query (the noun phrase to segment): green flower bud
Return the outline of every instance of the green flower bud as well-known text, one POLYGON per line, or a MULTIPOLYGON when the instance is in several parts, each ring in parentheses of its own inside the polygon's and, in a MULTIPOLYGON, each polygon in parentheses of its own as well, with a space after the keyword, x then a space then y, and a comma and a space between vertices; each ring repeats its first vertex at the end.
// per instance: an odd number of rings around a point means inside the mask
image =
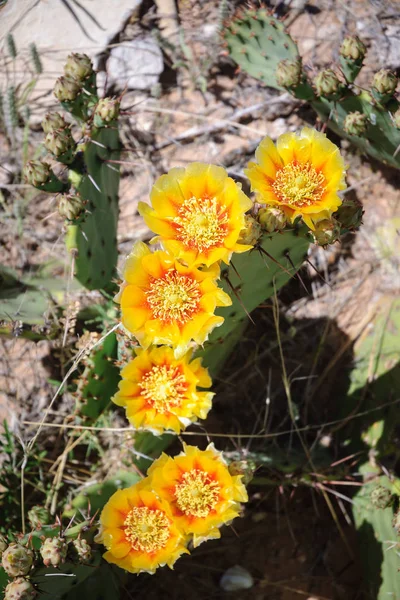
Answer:
POLYGON ((57 157, 60 157, 75 148, 75 143, 69 128, 64 129, 59 129, 54 131, 50 131, 45 138, 44 144, 47 150, 57 157))
POLYGON ((0 559, 2 554, 5 551, 8 546, 8 542, 6 538, 0 534, 0 559))
POLYGON ((366 133, 368 124, 368 116, 358 111, 354 112, 350 112, 346 117, 343 125, 345 132, 351 135, 357 136, 361 136, 366 133))
POLYGON ((28 519, 32 527, 36 529, 40 528, 44 525, 48 525, 50 521, 50 517, 49 513, 45 507, 39 506, 33 506, 28 512, 28 519))
POLYGON ((49 164, 45 162, 38 160, 33 160, 26 163, 23 169, 23 176, 26 182, 31 185, 35 187, 40 187, 41 185, 46 183, 50 180, 52 172, 49 164))
POLYGON ((27 548, 17 543, 11 543, 8 547, 2 554, 2 565, 7 574, 12 577, 17 577, 27 575, 33 563, 33 552, 27 548))
POLYGON ((302 76, 302 63, 300 57, 296 60, 291 60, 285 59, 280 61, 278 64, 275 75, 277 84, 282 87, 287 88, 296 88, 300 84, 302 76))
POLYGON ((276 231, 280 231, 284 229, 287 225, 287 219, 285 214, 279 207, 271 206, 267 206, 260 209, 257 216, 259 222, 262 228, 264 229, 269 233, 276 231))
POLYGON ((46 538, 43 543, 40 549, 40 553, 42 557, 45 566, 50 566, 57 567, 65 562, 66 557, 68 548, 68 543, 62 538, 57 536, 52 538, 46 538))
POLYGON ((9 583, 6 587, 4 591, 4 600, 32 600, 36 597, 37 593, 34 588, 32 584, 27 580, 21 577, 18 577, 9 583))
POLYGON ((239 244, 250 245, 256 245, 262 233, 260 224, 250 215, 245 215, 245 225, 240 234, 238 241, 239 244))
POLYGON ((120 99, 107 97, 99 100, 99 101, 95 108, 94 117, 94 121, 96 126, 103 126, 108 123, 109 123, 118 118, 119 114, 120 106, 120 99))
POLYGON ((366 48, 363 42, 356 36, 347 36, 343 41, 340 49, 340 53, 343 57, 349 61, 362 62, 365 56, 366 52, 366 48))
POLYGON ((42 122, 42 126, 43 130, 46 134, 50 132, 58 129, 62 129, 68 126, 68 125, 63 116, 57 112, 52 113, 47 113, 44 118, 42 122))
POLYGON ((397 129, 400 129, 400 108, 397 109, 397 110, 392 116, 394 124, 397 129))
POLYGON ((393 502, 393 496, 390 490, 383 486, 379 485, 372 490, 370 498, 372 503, 375 508, 383 509, 387 508, 391 506, 393 502))
POLYGON ((337 94, 341 91, 343 86, 336 74, 332 69, 324 69, 318 73, 314 80, 314 83, 318 96, 325 96, 329 97, 337 94))
POLYGON ((358 229, 362 223, 362 218, 364 211, 361 203, 355 200, 346 199, 339 208, 334 214, 334 218, 339 222, 342 228, 350 230, 358 229))
POLYGON ((90 544, 83 538, 81 539, 77 539, 73 540, 72 544, 79 558, 80 562, 87 563, 89 562, 92 556, 92 550, 90 544))
POLYGON ((372 83, 372 90, 383 96, 391 96, 395 91, 397 86, 398 80, 395 74, 391 71, 387 69, 382 69, 374 75, 372 83))
POLYGON ((64 67, 64 72, 66 76, 77 80, 78 81, 82 81, 89 77, 93 72, 93 65, 91 60, 86 54, 72 53, 67 57, 67 61, 64 67))
POLYGON ((339 239, 340 235, 340 227, 333 217, 330 220, 326 219, 319 222, 315 224, 315 229, 312 233, 314 238, 315 243, 321 246, 326 246, 335 242, 339 239))
POLYGON ((54 94, 57 99, 61 102, 66 102, 75 100, 81 91, 81 84, 74 79, 66 76, 62 76, 57 79, 54 89, 54 94))
POLYGON ((236 476, 240 475, 242 476, 241 480, 244 485, 248 485, 251 481, 253 479, 253 475, 256 469, 256 465, 253 461, 240 460, 234 461, 229 464, 228 468, 229 472, 232 476, 236 476))
POLYGON ((79 220, 85 212, 85 202, 80 195, 76 194, 61 194, 58 198, 58 211, 61 217, 65 219, 70 222, 75 222, 79 220))

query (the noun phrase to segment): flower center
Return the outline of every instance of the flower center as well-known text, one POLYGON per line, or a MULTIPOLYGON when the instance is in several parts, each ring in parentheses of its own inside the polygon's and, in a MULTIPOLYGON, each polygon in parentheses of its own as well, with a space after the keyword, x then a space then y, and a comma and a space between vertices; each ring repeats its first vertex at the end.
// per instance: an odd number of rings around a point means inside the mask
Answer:
POLYGON ((125 535, 134 550, 151 553, 164 548, 170 536, 170 528, 169 521, 164 512, 158 509, 154 510, 144 507, 134 507, 127 516, 124 523, 125 529, 125 535))
POLYGON ((325 189, 324 185, 325 179, 323 173, 317 171, 310 163, 300 164, 293 162, 286 165, 277 172, 273 187, 274 191, 282 202, 299 207, 314 205, 322 196, 325 189))
POLYGON ((177 484, 174 493, 179 510, 184 514, 197 517, 207 517, 210 512, 214 508, 218 501, 219 497, 220 487, 218 483, 212 480, 210 476, 205 472, 197 469, 193 469, 183 474, 181 483, 177 484))
POLYGON ((228 232, 228 227, 229 217, 226 210, 226 207, 219 205, 216 198, 199 198, 193 197, 185 200, 178 210, 178 216, 174 217, 172 221, 176 225, 177 238, 187 246, 194 248, 201 252, 212 247, 222 244, 228 232))
POLYGON ((169 323, 177 321, 183 324, 190 320, 194 312, 198 309, 201 292, 198 282, 191 277, 179 274, 176 270, 171 269, 162 277, 158 279, 153 279, 150 285, 150 289, 146 292, 147 302, 153 314, 153 317, 169 323))
POLYGON ((155 366, 144 375, 140 383, 138 384, 141 389, 141 396, 145 398, 152 407, 159 413, 171 412, 174 408, 180 406, 185 396, 187 385, 184 375, 180 373, 179 367, 164 366, 155 366))

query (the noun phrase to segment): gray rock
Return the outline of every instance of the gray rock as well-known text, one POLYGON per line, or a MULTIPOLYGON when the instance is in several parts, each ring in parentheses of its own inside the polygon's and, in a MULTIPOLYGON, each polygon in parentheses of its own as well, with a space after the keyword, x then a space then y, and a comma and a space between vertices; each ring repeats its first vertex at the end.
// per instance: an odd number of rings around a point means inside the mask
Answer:
POLYGON ((164 68, 162 53, 158 45, 151 36, 146 36, 139 38, 124 42, 111 50, 110 57, 107 63, 108 81, 109 85, 113 84, 120 90, 127 88, 144 90, 149 89, 156 85, 164 68))
POLYGON ((222 576, 220 582, 220 587, 225 591, 234 591, 238 590, 249 589, 253 587, 254 581, 252 575, 245 569, 239 565, 235 565, 227 570, 222 576))

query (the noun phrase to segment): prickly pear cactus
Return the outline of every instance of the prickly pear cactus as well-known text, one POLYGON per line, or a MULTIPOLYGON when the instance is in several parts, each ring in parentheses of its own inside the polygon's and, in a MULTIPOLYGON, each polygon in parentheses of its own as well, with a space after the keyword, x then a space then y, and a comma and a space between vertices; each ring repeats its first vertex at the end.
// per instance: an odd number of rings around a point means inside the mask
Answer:
POLYGON ((205 364, 210 370, 212 375, 216 374, 231 353, 249 321, 248 314, 270 297, 293 277, 302 264, 307 253, 309 242, 306 237, 305 228, 264 235, 259 245, 261 249, 255 248, 249 253, 234 255, 231 265, 222 272, 221 284, 225 292, 229 294, 232 300, 232 305, 228 307, 217 309, 216 314, 223 316, 225 320, 221 327, 214 330, 204 351, 198 353, 204 357, 205 364))
MULTIPOLYGON (((84 359, 85 364, 83 373, 79 379, 76 392, 75 391, 77 413, 81 416, 94 420, 108 407, 117 388, 119 379, 119 370, 115 364, 118 350, 116 335, 112 333, 105 338, 104 342, 93 351, 89 356, 84 359)), ((92 334, 97 338, 100 334, 92 334)))
POLYGON ((356 87, 352 85, 361 68, 366 48, 358 38, 345 38, 341 50, 340 65, 343 76, 338 76, 330 69, 318 74, 315 80, 315 88, 308 82, 304 70, 299 74, 298 68, 301 62, 296 44, 285 30, 283 24, 269 15, 265 9, 249 9, 240 11, 227 25, 224 31, 225 45, 231 57, 243 70, 271 87, 278 89, 284 88, 298 98, 309 101, 320 117, 337 134, 349 140, 362 151, 379 160, 400 169, 400 127, 399 101, 394 96, 397 80, 393 73, 383 70, 376 74, 372 82, 370 91, 358 92, 356 87))
POLYGON ((279 62, 283 60, 293 61, 300 58, 296 44, 286 32, 283 24, 269 15, 265 9, 249 9, 241 11, 235 20, 231 22, 230 26, 225 34, 225 38, 230 55, 238 65, 255 78, 259 79, 269 86, 282 89, 276 79, 276 73, 279 62))
POLYGON ((64 109, 76 120, 81 129, 79 142, 71 126, 60 113, 50 113, 44 118, 43 127, 46 135, 44 145, 52 157, 67 167, 68 174, 66 179, 60 180, 45 161, 31 161, 26 164, 24 170, 25 179, 40 190, 57 194, 59 212, 66 220, 67 230, 67 246, 75 258, 75 276, 88 289, 113 289, 112 281, 117 263, 117 234, 120 142, 118 131, 119 99, 113 98, 98 99, 95 82, 95 75, 90 59, 85 55, 71 54, 65 66, 65 75, 57 80, 54 93, 64 109))
POLYGON ((364 484, 353 497, 352 509, 358 535, 362 562, 366 576, 367 598, 381 600, 400 597, 399 567, 400 525, 393 520, 399 505, 400 482, 396 477, 384 475, 378 465, 393 463, 393 457, 398 455, 395 435, 400 423, 398 405, 394 402, 393 391, 400 388, 400 356, 398 343, 400 328, 400 301, 389 298, 381 299, 378 315, 355 347, 354 368, 351 373, 349 395, 343 399, 340 416, 347 425, 340 430, 341 441, 349 454, 355 452, 366 459, 358 469, 364 484), (362 418, 350 420, 348 416, 352 416, 360 410, 362 418))

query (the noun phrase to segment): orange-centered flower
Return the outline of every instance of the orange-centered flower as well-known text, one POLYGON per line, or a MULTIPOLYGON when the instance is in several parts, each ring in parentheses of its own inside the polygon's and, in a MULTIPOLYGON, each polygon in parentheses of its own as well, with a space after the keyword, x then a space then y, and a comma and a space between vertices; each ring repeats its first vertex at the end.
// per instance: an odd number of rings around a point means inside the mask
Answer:
POLYGON ((200 270, 194 267, 186 267, 168 253, 161 251, 151 253, 145 243, 137 242, 127 260, 124 271, 124 282, 116 299, 121 305, 122 323, 138 340, 142 347, 147 348, 150 344, 174 346, 176 356, 180 356, 186 351, 191 340, 202 345, 212 330, 223 323, 223 317, 214 315, 215 307, 231 305, 231 299, 216 283, 220 273, 219 266, 215 264, 211 268, 200 270))
POLYGON ((240 511, 239 502, 247 502, 247 492, 241 481, 241 475, 232 476, 229 471, 219 452, 211 445, 203 452, 196 447, 185 445, 183 453, 173 459, 164 454, 152 464, 148 472, 152 489, 170 504, 173 516, 177 525, 186 534, 193 536, 194 548, 207 539, 220 537, 219 527, 237 517, 240 511))
POLYGON ((315 223, 328 218, 338 209, 342 201, 337 192, 345 188, 345 165, 338 148, 322 133, 310 128, 303 128, 299 134, 291 133, 284 134, 279 137, 275 146, 269 137, 264 138, 256 150, 256 162, 250 162, 245 172, 251 183, 252 190, 256 192, 257 201, 262 204, 277 205, 284 211, 288 219, 292 222, 300 216, 311 229, 315 229, 315 223))
POLYGON ((108 550, 103 556, 107 561, 133 573, 147 572, 154 573, 157 568, 166 564, 171 567, 182 553, 188 553, 181 532, 177 529, 168 504, 157 497, 148 486, 148 479, 143 481, 127 489, 119 490, 112 496, 104 507, 100 517, 101 530, 95 541, 102 542, 108 550))
POLYGON ((190 361, 191 355, 191 350, 179 359, 174 358, 174 353, 171 348, 163 346, 146 350, 136 350, 137 355, 121 372, 122 380, 119 385, 119 390, 113 398, 113 403, 125 407, 127 418, 134 427, 151 430, 154 434, 160 434, 167 430, 172 430, 178 433, 188 425, 200 418, 205 419, 211 407, 211 401, 214 393, 197 390, 197 386, 208 389, 212 383, 207 370, 201 366, 201 358, 190 361))
POLYGON ((210 265, 220 260, 228 263, 233 252, 245 252, 253 246, 239 244, 238 240, 240 233, 244 226, 244 213, 252 207, 252 203, 242 191, 239 184, 229 177, 225 169, 214 165, 199 163, 193 163, 185 168, 174 168, 167 174, 160 177, 154 185, 151 194, 152 207, 144 203, 139 203, 139 211, 149 228, 158 234, 165 249, 188 265, 201 264, 210 265))

